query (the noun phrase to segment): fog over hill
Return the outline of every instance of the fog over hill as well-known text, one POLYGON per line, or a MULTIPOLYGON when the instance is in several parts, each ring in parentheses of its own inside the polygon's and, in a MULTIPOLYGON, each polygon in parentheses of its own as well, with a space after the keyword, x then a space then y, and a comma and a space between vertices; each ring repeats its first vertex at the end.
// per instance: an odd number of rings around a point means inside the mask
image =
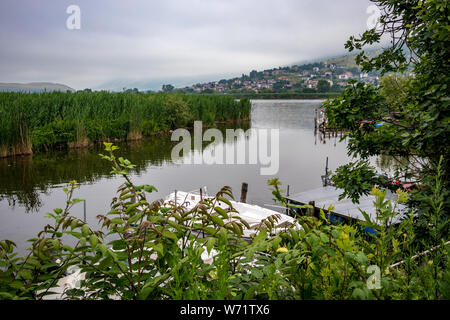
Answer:
POLYGON ((69 91, 74 92, 72 91, 76 91, 72 88, 63 84, 43 82, 34 82, 30 83, 0 83, 0 92, 41 92, 60 91, 64 92, 69 91))

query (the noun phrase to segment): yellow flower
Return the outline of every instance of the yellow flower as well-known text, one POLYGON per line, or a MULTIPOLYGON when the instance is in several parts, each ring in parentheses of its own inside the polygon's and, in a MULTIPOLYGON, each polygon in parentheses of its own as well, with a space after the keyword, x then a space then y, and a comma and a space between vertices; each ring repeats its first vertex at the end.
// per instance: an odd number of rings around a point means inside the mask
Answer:
POLYGON ((429 260, 428 263, 430 265, 434 264, 433 263, 433 260, 429 260))
POLYGON ((213 279, 217 279, 217 271, 213 270, 209 272, 209 276, 213 279))
POLYGON ((379 191, 377 187, 375 186, 373 186, 371 194, 376 196, 377 195, 379 191))
POLYGON ((275 251, 278 252, 284 252, 284 253, 288 252, 288 249, 285 247, 280 247, 275 251))
POLYGON ((341 232, 340 237, 343 239, 348 239, 349 238, 348 234, 347 234, 343 232, 341 232))

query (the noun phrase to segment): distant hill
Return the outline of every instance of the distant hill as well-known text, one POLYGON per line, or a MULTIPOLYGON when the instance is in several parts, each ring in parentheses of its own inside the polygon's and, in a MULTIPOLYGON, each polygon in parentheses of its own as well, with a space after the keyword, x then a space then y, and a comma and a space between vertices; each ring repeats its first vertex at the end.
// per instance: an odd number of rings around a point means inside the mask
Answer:
POLYGON ((56 83, 38 82, 34 82, 32 83, 0 83, 0 92, 41 92, 61 91, 63 92, 70 91, 72 92, 76 90, 68 86, 61 84, 56 83))
MULTIPOLYGON (((323 60, 324 63, 329 64, 334 64, 339 65, 345 68, 358 68, 359 70, 359 66, 356 64, 355 59, 357 55, 357 53, 353 53, 355 54, 348 54, 343 56, 332 58, 325 60, 323 60)), ((365 52, 368 57, 372 58, 378 55, 383 51, 379 49, 374 49, 372 50, 366 50, 365 52)))
MULTIPOLYGON (((363 73, 355 61, 358 52, 342 56, 322 58, 315 62, 299 64, 294 64, 276 68, 268 69, 261 71, 253 70, 248 74, 242 74, 242 76, 203 83, 197 83, 177 90, 190 93, 218 93, 251 96, 255 94, 265 94, 272 97, 274 93, 289 93, 289 96, 303 94, 301 95, 310 94, 337 92, 342 91, 352 79, 378 86, 379 74, 376 72, 363 73)), ((371 50, 364 53, 368 56, 373 58, 382 52, 379 50, 371 50)))

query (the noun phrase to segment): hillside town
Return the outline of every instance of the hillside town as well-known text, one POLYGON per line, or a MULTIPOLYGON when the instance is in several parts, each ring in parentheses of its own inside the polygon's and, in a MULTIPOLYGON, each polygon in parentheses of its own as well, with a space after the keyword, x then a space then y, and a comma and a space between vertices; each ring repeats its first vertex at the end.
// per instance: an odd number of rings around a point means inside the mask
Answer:
POLYGON ((368 73, 360 72, 359 68, 345 66, 335 63, 323 62, 300 65, 295 65, 259 71, 253 70, 247 75, 244 74, 240 77, 205 83, 199 83, 182 88, 183 91, 194 93, 228 93, 251 92, 257 93, 280 92, 294 91, 307 93, 336 91, 340 91, 348 84, 349 80, 354 79, 378 86, 379 75, 375 73, 368 73))

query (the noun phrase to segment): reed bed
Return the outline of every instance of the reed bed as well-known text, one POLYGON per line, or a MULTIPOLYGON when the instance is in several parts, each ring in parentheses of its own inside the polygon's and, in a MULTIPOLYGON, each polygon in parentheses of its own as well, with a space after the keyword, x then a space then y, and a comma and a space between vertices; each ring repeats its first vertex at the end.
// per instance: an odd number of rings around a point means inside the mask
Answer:
POLYGON ((182 127, 192 126, 194 120, 200 120, 209 125, 219 122, 250 118, 251 105, 248 99, 236 100, 230 96, 153 93, 111 93, 106 91, 96 92, 78 92, 14 93, 4 92, 0 93, 0 157, 26 154, 30 154, 34 151, 61 148, 82 148, 101 141, 133 140, 182 127))

